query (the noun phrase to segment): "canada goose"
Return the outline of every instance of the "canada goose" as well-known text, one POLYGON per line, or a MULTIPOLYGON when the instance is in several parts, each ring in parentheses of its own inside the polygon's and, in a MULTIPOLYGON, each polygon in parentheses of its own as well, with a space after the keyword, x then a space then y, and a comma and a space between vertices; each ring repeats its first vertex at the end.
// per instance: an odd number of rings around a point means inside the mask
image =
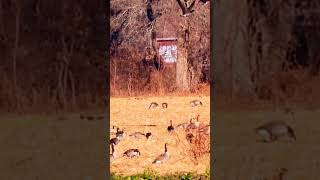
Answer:
POLYGON ((198 128, 200 124, 199 121, 199 116, 201 115, 197 115, 196 118, 192 118, 190 119, 190 123, 187 127, 187 129, 197 129, 198 128), (194 120, 196 120, 196 122, 191 122, 194 120))
POLYGON ((124 136, 124 129, 121 130, 123 131, 119 131, 119 128, 117 128, 116 137, 120 137, 119 138, 120 141, 124 136))
POLYGON ((202 106, 203 105, 201 101, 199 100, 194 100, 190 102, 191 106, 193 107, 198 106, 202 106))
POLYGON ((162 103, 162 108, 168 108, 168 104, 166 103, 162 103))
POLYGON ((172 125, 172 120, 170 120, 170 126, 167 127, 167 132, 168 130, 169 134, 172 134, 174 130, 174 127, 172 125))
POLYGON ((186 133, 186 140, 190 143, 194 142, 193 141, 194 135, 192 133, 188 133, 187 135, 186 133))
POLYGON ((110 162, 112 162, 116 157, 115 147, 114 146, 116 145, 112 144, 111 145, 111 149, 112 151, 110 157, 110 162))
POLYGON ((113 145, 111 144, 117 145, 120 141, 119 137, 115 137, 115 138, 110 139, 110 144, 113 145))
POLYGON ((144 137, 147 136, 143 133, 139 132, 135 132, 131 134, 128 136, 138 138, 144 137))
POLYGON ((195 11, 192 9, 195 4, 195 0, 192 2, 190 6, 189 7, 186 0, 184 0, 184 3, 181 2, 181 0, 176 0, 178 3, 182 11, 182 16, 185 17, 192 13, 193 12, 195 11))
POLYGON ((137 149, 128 149, 130 150, 125 151, 123 155, 124 156, 126 156, 130 158, 137 156, 140 156, 141 155, 139 150, 137 149))
POLYGON ((198 114, 197 113, 196 117, 191 118, 192 120, 193 121, 197 121, 195 122, 199 127, 199 119, 200 115, 198 114))
POLYGON ((152 102, 149 107, 149 109, 151 108, 155 108, 159 106, 158 105, 156 102, 152 102))
POLYGON ((149 139, 152 137, 152 133, 151 132, 147 132, 149 133, 146 133, 146 138, 149 139))
POLYGON ((167 143, 165 143, 165 152, 164 153, 159 155, 152 163, 155 164, 159 164, 164 162, 168 160, 169 158, 169 152, 167 150, 167 143))
POLYGON ((294 132, 292 128, 288 125, 285 123, 281 121, 274 121, 267 123, 256 128, 255 129, 256 136, 257 135, 261 137, 261 139, 256 141, 269 142, 271 142, 276 140, 280 137, 285 136, 287 136, 291 138, 295 141, 296 141, 296 137, 294 132))

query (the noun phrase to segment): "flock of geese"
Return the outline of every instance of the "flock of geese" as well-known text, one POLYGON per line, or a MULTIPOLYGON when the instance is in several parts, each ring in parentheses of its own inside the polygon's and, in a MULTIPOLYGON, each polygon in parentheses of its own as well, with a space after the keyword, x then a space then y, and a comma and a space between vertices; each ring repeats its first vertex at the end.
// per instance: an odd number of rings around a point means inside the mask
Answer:
MULTIPOLYGON (((255 134, 258 137, 256 141, 259 142, 269 143, 277 141, 280 137, 286 136, 295 141, 297 139, 294 131, 292 127, 283 121, 270 121, 259 126, 254 129, 255 134)), ((210 135, 210 125, 205 125, 199 122, 199 114, 192 118, 188 121, 174 126, 172 120, 170 120, 170 123, 167 127, 167 133, 171 135, 178 129, 185 130, 186 134, 185 138, 187 142, 192 143, 195 137, 191 130, 195 130, 196 129, 201 133, 208 135, 210 135)), ((113 125, 110 129, 110 133, 116 137, 110 139, 111 152, 110 157, 110 163, 117 158, 116 150, 116 146, 125 138, 125 128, 121 129, 113 125)), ((166 142, 164 145, 164 152, 156 157, 152 162, 154 164, 160 164, 166 162, 170 157, 169 152, 167 147, 168 145, 166 142)), ((150 132, 145 133, 139 132, 134 132, 128 135, 131 137, 142 139, 143 138, 148 140, 152 138, 152 133, 150 132)), ((141 155, 139 149, 134 148, 126 150, 122 156, 131 158, 136 157, 141 155)), ((164 102, 163 103, 151 102, 148 109, 161 108, 165 109, 168 108, 168 103, 164 102)), ((199 100, 194 100, 190 102, 191 107, 203 106, 203 103, 199 100)), ((278 175, 282 178, 287 173, 287 169, 282 168, 278 175)), ((292 115, 292 119, 294 119, 293 112, 289 111, 292 115)))
MULTIPOLYGON (((173 126, 172 121, 173 120, 170 120, 170 124, 167 128, 167 132, 171 135, 175 130, 176 129, 181 129, 185 130, 186 133, 187 131, 186 138, 187 142, 191 143, 193 142, 195 137, 191 132, 191 130, 198 129, 199 132, 205 134, 209 136, 210 134, 210 125, 205 125, 199 122, 199 119, 200 115, 198 114, 197 116, 192 118, 187 122, 179 124, 175 127, 173 126)), ((125 129, 120 129, 119 127, 113 126, 110 129, 110 131, 111 135, 115 135, 115 137, 110 139, 111 152, 110 157, 110 162, 113 162, 117 157, 116 151, 116 147, 125 137, 125 129)), ((170 158, 167 146, 169 144, 165 143, 164 146, 164 153, 161 154, 156 157, 152 163, 155 164, 160 164, 168 160, 170 158)), ((144 138, 148 140, 152 138, 152 133, 150 132, 145 133, 139 132, 136 132, 129 134, 129 137, 140 138, 138 139, 144 138)), ((141 155, 141 152, 137 149, 128 149, 123 153, 123 157, 133 158, 141 155)), ((190 102, 191 107, 201 106, 204 104, 199 100, 194 100, 190 102)), ((159 103, 153 102, 149 105, 149 109, 156 108, 160 107, 159 103)), ((164 108, 168 108, 168 103, 162 103, 161 107, 164 108)))

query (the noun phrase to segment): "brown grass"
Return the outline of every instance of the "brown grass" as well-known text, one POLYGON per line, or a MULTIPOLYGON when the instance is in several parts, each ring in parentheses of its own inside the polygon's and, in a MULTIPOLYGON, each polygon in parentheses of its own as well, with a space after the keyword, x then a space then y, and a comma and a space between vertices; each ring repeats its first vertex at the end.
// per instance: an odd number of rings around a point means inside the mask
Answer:
POLYGON ((111 126, 114 125, 120 126, 120 128, 125 128, 126 135, 125 139, 116 146, 117 155, 122 157, 122 153, 128 149, 133 148, 137 148, 141 151, 141 156, 136 158, 130 159, 123 157, 120 158, 111 163, 111 172, 127 175, 139 173, 148 168, 155 169, 160 175, 182 172, 187 172, 204 173, 210 162, 210 155, 207 153, 197 159, 198 164, 197 165, 190 155, 191 146, 186 142, 185 135, 185 131, 176 129, 172 135, 167 134, 167 127, 169 124, 170 120, 173 120, 173 125, 175 126, 181 123, 188 122, 190 118, 198 114, 200 115, 199 121, 205 124, 209 124, 210 120, 210 100, 209 96, 203 97, 202 98, 189 96, 190 97, 176 97, 146 97, 141 100, 137 100, 133 98, 111 98, 110 105, 111 126), (168 150, 170 154, 170 158, 166 163, 159 165, 153 165, 152 162, 158 155, 164 152, 164 144, 168 142, 168 150), (128 138, 128 134, 132 133, 137 131, 144 132, 152 132, 153 138, 148 141, 144 139, 139 140, 128 138), (159 103, 166 102, 168 103, 168 109, 148 109, 148 107, 152 101, 159 103), (189 102, 197 98, 203 101, 203 107, 191 107, 189 102), (155 127, 142 126, 152 124, 158 125, 155 127))

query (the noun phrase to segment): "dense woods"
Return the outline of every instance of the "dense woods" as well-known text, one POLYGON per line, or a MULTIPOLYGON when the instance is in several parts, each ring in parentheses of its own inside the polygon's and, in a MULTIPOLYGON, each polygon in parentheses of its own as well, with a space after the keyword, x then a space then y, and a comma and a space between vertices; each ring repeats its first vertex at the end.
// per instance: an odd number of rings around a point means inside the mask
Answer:
MULTIPOLYGON (((111 14, 110 18, 111 32, 110 62, 111 90, 111 95, 128 95, 151 94, 155 95, 172 93, 183 91, 195 93, 201 91, 199 84, 208 84, 210 80, 209 76, 210 58, 210 5, 196 0, 193 7, 194 12, 183 18, 178 1, 174 0, 163 1, 155 0, 134 0, 130 1, 124 0, 111 0, 111 14), (176 71, 171 65, 160 62, 162 66, 159 70, 156 66, 150 68, 143 65, 144 60, 148 58, 156 62, 160 60, 156 38, 166 38, 173 37, 178 39, 178 57, 176 71)), ((195 1, 188 1, 189 4, 195 1)))
POLYGON ((215 1, 214 8, 214 13, 213 61, 215 89, 214 93, 217 98, 224 98, 223 102, 238 103, 240 99, 250 102, 257 100, 272 102, 276 105, 287 104, 294 102, 306 104, 309 106, 315 105, 320 100, 319 91, 320 90, 319 65, 320 61, 319 56, 320 25, 319 2, 315 0, 305 1, 297 0, 293 1, 271 0, 273 1, 257 0, 239 1, 227 0, 222 1, 215 1), (224 21, 219 21, 219 19, 224 19, 224 21))
POLYGON ((104 4, 99 1, 53 1, 31 0, 26 1, 22 0, 1 0, 0 6, 0 109, 7 112, 18 111, 18 112, 39 111, 75 110, 80 108, 98 107, 102 107, 105 101, 104 97, 107 89, 106 78, 107 80, 106 55, 107 50, 106 33, 106 20, 104 4))

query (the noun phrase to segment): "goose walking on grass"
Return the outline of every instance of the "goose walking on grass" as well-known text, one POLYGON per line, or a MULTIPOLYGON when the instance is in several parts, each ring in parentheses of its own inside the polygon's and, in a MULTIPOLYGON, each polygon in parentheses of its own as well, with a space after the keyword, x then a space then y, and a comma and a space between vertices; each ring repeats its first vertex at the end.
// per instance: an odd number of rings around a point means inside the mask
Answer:
POLYGON ((150 133, 149 131, 147 134, 146 132, 146 137, 147 139, 151 139, 152 135, 151 131, 150 133))
POLYGON ((186 140, 190 143, 192 143, 194 138, 194 135, 192 133, 188 133, 186 136, 186 140))
POLYGON ((158 107, 158 104, 156 102, 152 102, 149 107, 149 109, 158 107))
POLYGON ((194 100, 190 102, 192 108, 193 107, 198 106, 202 106, 203 105, 201 101, 199 100, 194 100))
POLYGON ((116 158, 115 145, 113 144, 111 144, 111 149, 110 162, 111 162, 116 158))
POLYGON ((137 156, 140 156, 141 154, 139 150, 137 149, 130 149, 126 151, 125 151, 123 155, 124 156, 126 156, 130 158, 137 156))
POLYGON ((162 103, 162 108, 168 108, 168 103, 162 103))
POLYGON ((110 144, 113 145, 111 144, 116 145, 120 142, 120 141, 119 137, 115 137, 115 138, 110 139, 110 144))
POLYGON ((191 118, 192 121, 197 121, 195 122, 196 126, 200 127, 199 126, 200 124, 199 123, 199 119, 200 115, 198 114, 197 113, 196 117, 191 118))
POLYGON ((140 132, 135 132, 131 134, 128 136, 133 137, 139 139, 143 139, 144 138, 148 139, 151 138, 152 134, 151 132, 145 133, 147 134, 140 132))
POLYGON ((165 143, 165 152, 164 153, 159 155, 152 163, 154 164, 158 164, 163 163, 169 159, 169 153, 167 149, 167 143, 165 143))
POLYGON ((131 134, 128 136, 136 138, 141 139, 141 138, 146 136, 147 135, 141 132, 135 132, 131 134))
POLYGON ((124 130, 123 128, 121 132, 119 129, 120 128, 117 128, 116 137, 118 137, 120 141, 121 140, 124 138, 124 130))
POLYGON ((256 134, 256 135, 260 137, 260 139, 257 139, 257 142, 272 142, 278 140, 278 138, 285 136, 286 136, 295 141, 296 141, 296 137, 294 132, 292 128, 284 122, 282 121, 271 121, 254 129, 256 134))
POLYGON ((190 123, 187 127, 188 131, 190 129, 197 129, 198 128, 200 124, 199 121, 199 116, 201 115, 197 115, 196 118, 192 118, 190 119, 190 123), (191 122, 194 120, 196 120, 196 122, 191 122))
POLYGON ((174 130, 174 128, 172 124, 172 120, 170 120, 170 126, 167 127, 167 130, 169 134, 172 134, 174 130))

